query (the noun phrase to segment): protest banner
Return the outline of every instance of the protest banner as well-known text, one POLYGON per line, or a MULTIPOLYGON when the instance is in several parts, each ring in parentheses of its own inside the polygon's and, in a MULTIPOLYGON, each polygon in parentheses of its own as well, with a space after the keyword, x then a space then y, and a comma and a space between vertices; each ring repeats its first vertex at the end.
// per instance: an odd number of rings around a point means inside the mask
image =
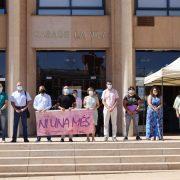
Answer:
POLYGON ((41 112, 36 112, 36 118, 37 132, 37 136, 50 136, 65 135, 84 134, 91 134, 94 130, 93 110, 81 109, 83 110, 72 110, 60 111, 60 110, 41 112))

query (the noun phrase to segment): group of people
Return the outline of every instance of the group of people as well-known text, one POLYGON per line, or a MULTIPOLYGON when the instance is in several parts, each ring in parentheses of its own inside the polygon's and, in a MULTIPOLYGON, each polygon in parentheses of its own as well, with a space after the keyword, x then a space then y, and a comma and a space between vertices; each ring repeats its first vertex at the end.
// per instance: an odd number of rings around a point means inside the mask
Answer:
MULTIPOLYGON (((95 128, 98 122, 98 109, 100 104, 99 99, 93 88, 89 87, 87 90, 87 95, 82 101, 78 94, 77 89, 72 92, 68 86, 63 87, 62 95, 59 96, 55 105, 52 106, 52 101, 50 95, 47 94, 44 86, 40 86, 38 95, 34 99, 33 106, 35 111, 44 112, 51 109, 52 107, 62 111, 74 109, 74 108, 79 109, 83 108, 90 109, 94 109, 94 131, 92 134, 92 141, 95 141, 95 128)), ((21 82, 18 82, 16 86, 16 91, 13 92, 9 98, 7 96, 7 94, 3 91, 3 87, 0 82, 0 115, 2 131, 2 141, 5 142, 7 121, 6 118, 6 111, 8 106, 8 98, 9 99, 14 110, 14 116, 13 133, 12 142, 17 142, 17 131, 20 118, 21 119, 23 131, 24 142, 29 142, 28 137, 27 123, 27 119, 29 114, 28 107, 32 99, 29 94, 29 93, 24 90, 21 82)), ((147 109, 146 122, 146 139, 151 140, 163 140, 163 119, 162 100, 159 89, 157 87, 153 87, 150 92, 150 94, 147 99, 147 103, 148 105, 147 109)), ((117 142, 117 112, 118 102, 119 96, 117 90, 114 89, 111 81, 106 81, 106 89, 103 91, 101 99, 104 106, 103 112, 104 122, 104 141, 108 141, 109 137, 109 123, 111 118, 112 128, 112 140, 117 142)), ((128 136, 131 120, 135 121, 134 122, 136 133, 136 140, 140 140, 138 123, 139 121, 139 114, 142 101, 136 93, 135 88, 131 86, 129 87, 127 95, 123 98, 123 106, 125 110, 125 117, 126 131, 125 135, 124 140, 128 140, 128 136)), ((73 136, 69 134, 69 141, 72 142, 73 140, 73 136)), ((91 135, 87 134, 87 141, 90 142, 90 136, 91 135)), ((50 135, 46 138, 50 142, 52 141, 50 135)), ((65 136, 61 136, 61 142, 65 142, 64 141, 65 136)), ((40 141, 42 137, 37 137, 36 143, 40 141)))
MULTIPOLYGON (((98 122, 98 113, 97 109, 99 108, 99 100, 97 95, 92 87, 87 88, 87 95, 83 101, 78 96, 78 91, 74 89, 73 94, 68 86, 64 86, 62 91, 62 95, 59 96, 55 105, 52 106, 52 101, 50 95, 47 94, 44 86, 39 87, 38 95, 34 98, 33 107, 35 111, 44 112, 51 109, 52 107, 59 110, 62 111, 74 109, 80 109, 83 107, 87 109, 93 109, 94 113, 93 117, 94 123, 94 131, 92 134, 92 141, 95 141, 95 128, 98 122)), ((29 114, 28 107, 32 99, 29 93, 23 89, 22 83, 18 82, 16 86, 16 91, 13 92, 9 98, 7 96, 7 94, 3 91, 3 87, 0 82, 0 116, 2 127, 2 142, 5 142, 7 121, 5 116, 8 105, 8 100, 9 99, 14 110, 13 135, 11 142, 17 142, 17 133, 19 121, 21 119, 23 131, 24 142, 29 142, 28 137, 27 123, 27 119, 29 114)), ((109 121, 111 115, 111 119, 113 128, 113 140, 116 141, 116 137, 117 127, 116 123, 117 121, 117 101, 118 97, 117 91, 112 88, 112 83, 107 81, 107 89, 103 93, 102 98, 104 106, 105 106, 104 111, 104 116, 105 122, 104 129, 106 142, 108 140, 109 134, 109 121)), ((72 142, 73 140, 73 136, 69 134, 69 141, 72 142)), ((87 134, 87 141, 90 142, 90 136, 91 135, 87 134)), ((64 141, 65 136, 61 136, 61 142, 65 142, 64 141)), ((47 139, 50 143, 52 141, 50 136, 48 136, 47 139)), ((36 142, 39 142, 42 138, 38 136, 36 142)))

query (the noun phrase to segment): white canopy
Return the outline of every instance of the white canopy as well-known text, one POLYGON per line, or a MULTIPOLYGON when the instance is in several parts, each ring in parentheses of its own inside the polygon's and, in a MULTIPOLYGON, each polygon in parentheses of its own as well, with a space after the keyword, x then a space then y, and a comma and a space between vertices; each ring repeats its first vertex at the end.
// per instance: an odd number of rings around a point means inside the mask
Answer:
POLYGON ((179 86, 180 84, 180 57, 174 61, 170 64, 156 72, 146 77, 145 76, 144 83, 146 85, 163 85, 161 84, 168 86, 179 86))

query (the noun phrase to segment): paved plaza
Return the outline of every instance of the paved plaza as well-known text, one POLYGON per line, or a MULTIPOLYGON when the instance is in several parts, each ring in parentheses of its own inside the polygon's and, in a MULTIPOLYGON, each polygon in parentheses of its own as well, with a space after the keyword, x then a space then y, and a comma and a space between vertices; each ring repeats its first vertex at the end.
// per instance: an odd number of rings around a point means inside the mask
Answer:
POLYGON ((180 180, 180 171, 159 171, 157 172, 153 171, 149 171, 151 172, 147 172, 135 173, 136 172, 128 173, 130 172, 126 173, 114 174, 94 175, 83 175, 65 176, 53 176, 31 177, 25 177, 7 178, 0 178, 0 179, 5 180, 180 180))

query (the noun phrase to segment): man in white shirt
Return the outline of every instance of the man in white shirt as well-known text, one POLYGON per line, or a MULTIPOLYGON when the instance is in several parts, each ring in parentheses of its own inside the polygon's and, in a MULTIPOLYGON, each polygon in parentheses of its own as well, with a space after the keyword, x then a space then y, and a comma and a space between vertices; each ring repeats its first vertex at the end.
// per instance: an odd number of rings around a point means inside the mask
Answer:
POLYGON ((13 134, 12 141, 10 142, 16 142, 17 138, 17 132, 19 121, 20 117, 21 118, 23 129, 24 142, 29 142, 28 138, 27 123, 27 109, 29 104, 31 100, 29 93, 23 90, 22 83, 20 82, 18 82, 16 86, 17 91, 14 91, 10 97, 10 101, 12 106, 13 106, 14 110, 14 117, 13 134))
MULTIPOLYGON (((45 112, 45 111, 50 109, 52 107, 52 103, 51 98, 47 93, 46 95, 46 90, 44 86, 40 86, 39 89, 39 94, 35 97, 34 101, 33 106, 35 110, 41 112, 45 112)), ((38 136, 36 142, 40 142, 41 139, 42 138, 38 136)), ((48 142, 51 142, 51 138, 49 135, 47 138, 48 142)))
POLYGON ((117 141, 116 137, 117 129, 117 101, 119 97, 119 96, 116 90, 112 88, 112 84, 111 81, 107 81, 106 85, 107 87, 108 88, 104 90, 102 94, 102 102, 104 106, 103 114, 104 116, 104 134, 105 138, 104 141, 108 141, 109 135, 109 122, 111 116, 112 130, 112 139, 113 141, 117 141))

